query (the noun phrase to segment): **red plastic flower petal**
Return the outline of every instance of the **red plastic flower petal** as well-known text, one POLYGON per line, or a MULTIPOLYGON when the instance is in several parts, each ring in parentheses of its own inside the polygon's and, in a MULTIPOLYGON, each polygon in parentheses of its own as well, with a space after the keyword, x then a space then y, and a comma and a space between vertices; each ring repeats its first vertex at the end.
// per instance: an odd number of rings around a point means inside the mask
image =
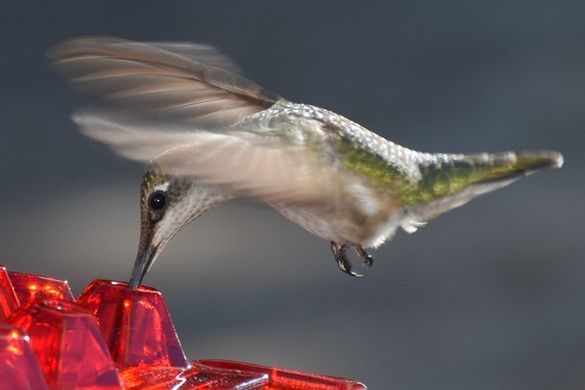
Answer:
POLYGON ((41 302, 34 301, 28 305, 23 307, 10 318, 11 323, 23 329, 29 334, 32 346, 48 384, 51 388, 77 388, 82 387, 121 388, 121 382, 118 372, 101 335, 95 319, 86 309, 72 302, 61 300, 46 300, 41 302))
POLYGON ((59 299, 63 300, 74 301, 73 295, 67 281, 31 274, 17 272, 11 271, 7 271, 19 301, 22 306, 26 305, 33 301, 41 301, 45 299, 59 299))
POLYGON ((5 267, 0 266, 0 321, 4 321, 19 308, 19 303, 15 293, 11 282, 5 267))
POLYGON ((157 290, 145 286, 134 290, 128 287, 128 283, 102 280, 95 280, 86 289, 79 298, 79 302, 91 311, 97 318, 99 326, 114 359, 120 367, 147 365, 182 367, 188 367, 189 363, 184 353, 162 296, 157 290))
POLYGON ((6 324, 0 324, 0 383, 2 388, 11 389, 48 389, 48 388, 34 353, 29 343, 29 338, 23 331, 16 327, 6 324))

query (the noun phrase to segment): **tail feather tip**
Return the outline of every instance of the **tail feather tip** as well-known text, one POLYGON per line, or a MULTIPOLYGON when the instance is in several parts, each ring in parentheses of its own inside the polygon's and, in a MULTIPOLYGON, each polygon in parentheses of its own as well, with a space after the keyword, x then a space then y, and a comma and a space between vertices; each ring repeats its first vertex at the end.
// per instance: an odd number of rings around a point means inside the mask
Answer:
POLYGON ((552 167, 556 168, 560 168, 563 166, 564 162, 564 157, 561 153, 557 152, 552 152, 552 158, 553 164, 552 162, 552 167))
POLYGON ((517 166, 522 168, 528 172, 545 168, 561 168, 564 163, 564 158, 561 153, 554 151, 537 151, 533 152, 520 152, 516 153, 516 162, 517 166))

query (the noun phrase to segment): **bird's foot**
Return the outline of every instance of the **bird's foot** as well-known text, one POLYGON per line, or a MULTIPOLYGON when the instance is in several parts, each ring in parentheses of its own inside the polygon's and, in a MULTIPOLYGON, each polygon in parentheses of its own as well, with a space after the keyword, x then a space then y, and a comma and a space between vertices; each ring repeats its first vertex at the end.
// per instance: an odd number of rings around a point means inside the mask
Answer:
POLYGON ((358 273, 357 273, 352 270, 352 266, 349 260, 346 255, 346 251, 348 244, 339 244, 332 241, 331 246, 335 259, 339 268, 345 273, 353 277, 360 278, 364 276, 358 273))
POLYGON ((355 251, 358 256, 363 259, 363 266, 371 267, 374 263, 374 260, 372 256, 366 252, 362 246, 357 244, 353 244, 354 248, 355 251))

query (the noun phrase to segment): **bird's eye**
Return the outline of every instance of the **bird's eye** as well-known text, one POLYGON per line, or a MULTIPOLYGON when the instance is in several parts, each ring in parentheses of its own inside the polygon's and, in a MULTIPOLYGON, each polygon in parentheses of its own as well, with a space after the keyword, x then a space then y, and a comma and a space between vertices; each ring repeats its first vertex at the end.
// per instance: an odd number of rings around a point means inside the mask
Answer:
POLYGON ((163 209, 166 205, 167 201, 165 192, 160 191, 156 191, 150 196, 149 201, 149 205, 152 211, 159 211, 163 209))

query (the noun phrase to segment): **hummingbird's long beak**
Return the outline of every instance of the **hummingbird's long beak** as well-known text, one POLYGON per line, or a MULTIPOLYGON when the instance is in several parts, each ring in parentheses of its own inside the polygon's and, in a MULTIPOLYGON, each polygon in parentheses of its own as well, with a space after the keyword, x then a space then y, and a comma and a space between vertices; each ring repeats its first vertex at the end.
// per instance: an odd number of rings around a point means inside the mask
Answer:
POLYGON ((134 289, 138 288, 142 282, 143 279, 156 257, 158 253, 159 245, 154 245, 151 242, 140 245, 139 249, 129 283, 130 287, 134 289))

